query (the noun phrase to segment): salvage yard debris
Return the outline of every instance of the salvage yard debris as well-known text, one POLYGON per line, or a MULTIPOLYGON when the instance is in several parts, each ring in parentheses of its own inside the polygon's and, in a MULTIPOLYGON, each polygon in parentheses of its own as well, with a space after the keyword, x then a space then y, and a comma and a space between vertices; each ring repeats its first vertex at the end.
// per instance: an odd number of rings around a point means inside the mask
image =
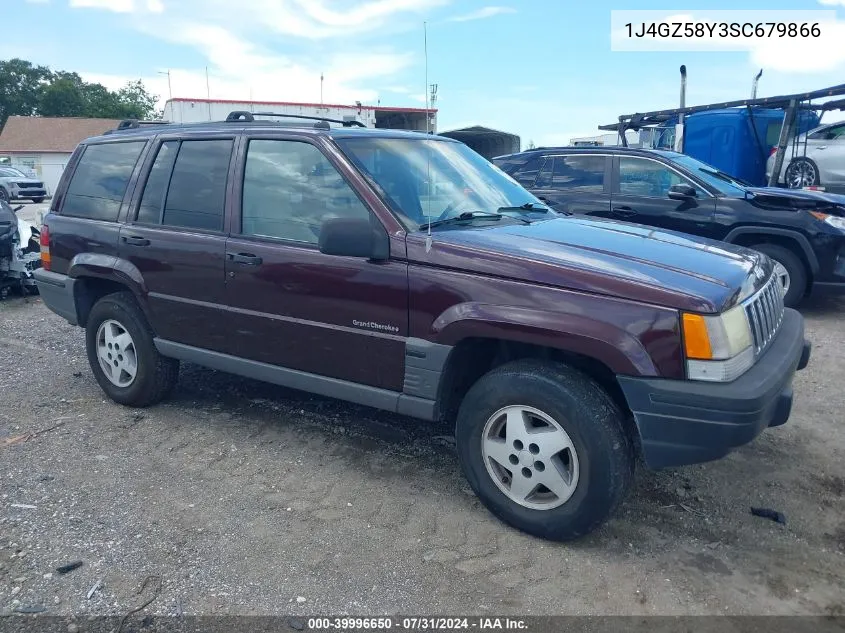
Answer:
POLYGON ((69 416, 58 418, 52 426, 32 432, 6 438, 0 441, 0 448, 1 448, 28 441, 63 426, 67 421, 84 416, 84 414, 80 414, 76 416, 69 416))
POLYGON ((785 514, 771 509, 751 507, 751 514, 762 518, 766 518, 781 524, 786 524, 785 514))

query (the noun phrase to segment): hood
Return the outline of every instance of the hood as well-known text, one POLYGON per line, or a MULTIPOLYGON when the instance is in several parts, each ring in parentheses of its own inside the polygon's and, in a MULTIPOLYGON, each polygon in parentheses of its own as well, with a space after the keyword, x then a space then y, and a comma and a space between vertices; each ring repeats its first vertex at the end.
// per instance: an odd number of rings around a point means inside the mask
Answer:
POLYGON ((845 215, 845 195, 836 194, 820 191, 771 187, 749 187, 745 189, 753 195, 753 201, 761 205, 770 206, 785 207, 797 210, 803 209, 812 210, 824 210, 829 213, 833 210, 835 215, 845 215))
POLYGON ((719 312, 732 306, 743 296, 761 287, 773 270, 768 257, 755 251, 719 242, 639 225, 579 216, 569 216, 529 224, 508 224, 482 227, 439 230, 433 237, 432 251, 427 258, 430 262, 454 268, 576 290, 608 295, 680 309, 708 313, 719 312))
POLYGON ((4 177, 0 176, 0 180, 7 182, 12 182, 26 184, 35 184, 39 185, 43 182, 35 178, 26 177, 22 177, 6 176, 4 177))

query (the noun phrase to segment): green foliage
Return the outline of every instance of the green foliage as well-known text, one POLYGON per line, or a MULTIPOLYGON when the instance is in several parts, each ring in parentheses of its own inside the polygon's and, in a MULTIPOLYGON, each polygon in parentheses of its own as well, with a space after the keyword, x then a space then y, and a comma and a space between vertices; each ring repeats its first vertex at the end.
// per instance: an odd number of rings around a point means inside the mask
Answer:
POLYGON ((155 107, 158 97, 149 93, 141 80, 131 81, 118 91, 111 91, 101 84, 85 82, 76 72, 52 71, 46 66, 36 66, 26 60, 12 59, 7 61, 0 60, 0 128, 10 115, 63 117, 126 118, 148 119, 160 118, 161 114, 155 107))

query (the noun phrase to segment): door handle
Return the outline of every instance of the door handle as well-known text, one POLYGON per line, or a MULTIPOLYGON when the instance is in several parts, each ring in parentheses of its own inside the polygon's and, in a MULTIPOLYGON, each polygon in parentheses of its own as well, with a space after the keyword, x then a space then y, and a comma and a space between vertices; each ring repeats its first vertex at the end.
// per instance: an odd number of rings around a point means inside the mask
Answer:
POLYGON ((132 236, 124 236, 122 238, 123 242, 129 245, 136 246, 147 246, 150 244, 150 240, 142 237, 132 236))
POLYGON ((816 149, 819 150, 823 150, 827 148, 827 146, 823 145, 821 146, 817 146, 816 149))
POLYGON ((615 207, 612 209, 612 213, 620 217, 631 217, 637 215, 637 211, 630 207, 624 206, 619 207, 615 207))
POLYGON ((228 259, 236 263, 256 266, 261 264, 263 260, 260 256, 247 253, 228 253, 227 255, 228 259))

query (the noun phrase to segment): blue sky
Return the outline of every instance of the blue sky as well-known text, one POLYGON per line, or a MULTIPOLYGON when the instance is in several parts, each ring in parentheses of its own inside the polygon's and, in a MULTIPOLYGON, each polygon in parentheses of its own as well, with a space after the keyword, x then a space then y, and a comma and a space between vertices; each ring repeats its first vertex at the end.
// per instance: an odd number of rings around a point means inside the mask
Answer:
MULTIPOLYGON (((759 47, 737 52, 611 52, 610 11, 631 8, 631 2, 548 0, 2 0, 8 23, 38 25, 24 30, 5 29, 0 45, 0 58, 21 57, 57 69, 70 70, 115 89, 129 79, 141 78, 163 101, 168 95, 167 78, 159 72, 171 69, 173 97, 205 97, 205 67, 209 69, 211 98, 271 100, 319 101, 321 72, 325 74, 324 101, 335 103, 365 103, 423 107, 425 84, 423 21, 428 22, 428 83, 438 83, 438 129, 480 124, 510 131, 538 144, 567 143, 572 136, 598 133, 596 125, 613 122, 619 114, 677 106, 680 64, 688 66, 688 104, 747 98, 755 71, 764 68, 758 96, 798 92, 845 82, 845 0, 746 0, 739 9, 771 11, 781 9, 835 10, 836 21, 825 24, 826 38, 759 47)), ((723 0, 654 1, 637 3, 637 9, 665 10, 667 16, 706 10, 736 8, 736 3, 723 0)))

